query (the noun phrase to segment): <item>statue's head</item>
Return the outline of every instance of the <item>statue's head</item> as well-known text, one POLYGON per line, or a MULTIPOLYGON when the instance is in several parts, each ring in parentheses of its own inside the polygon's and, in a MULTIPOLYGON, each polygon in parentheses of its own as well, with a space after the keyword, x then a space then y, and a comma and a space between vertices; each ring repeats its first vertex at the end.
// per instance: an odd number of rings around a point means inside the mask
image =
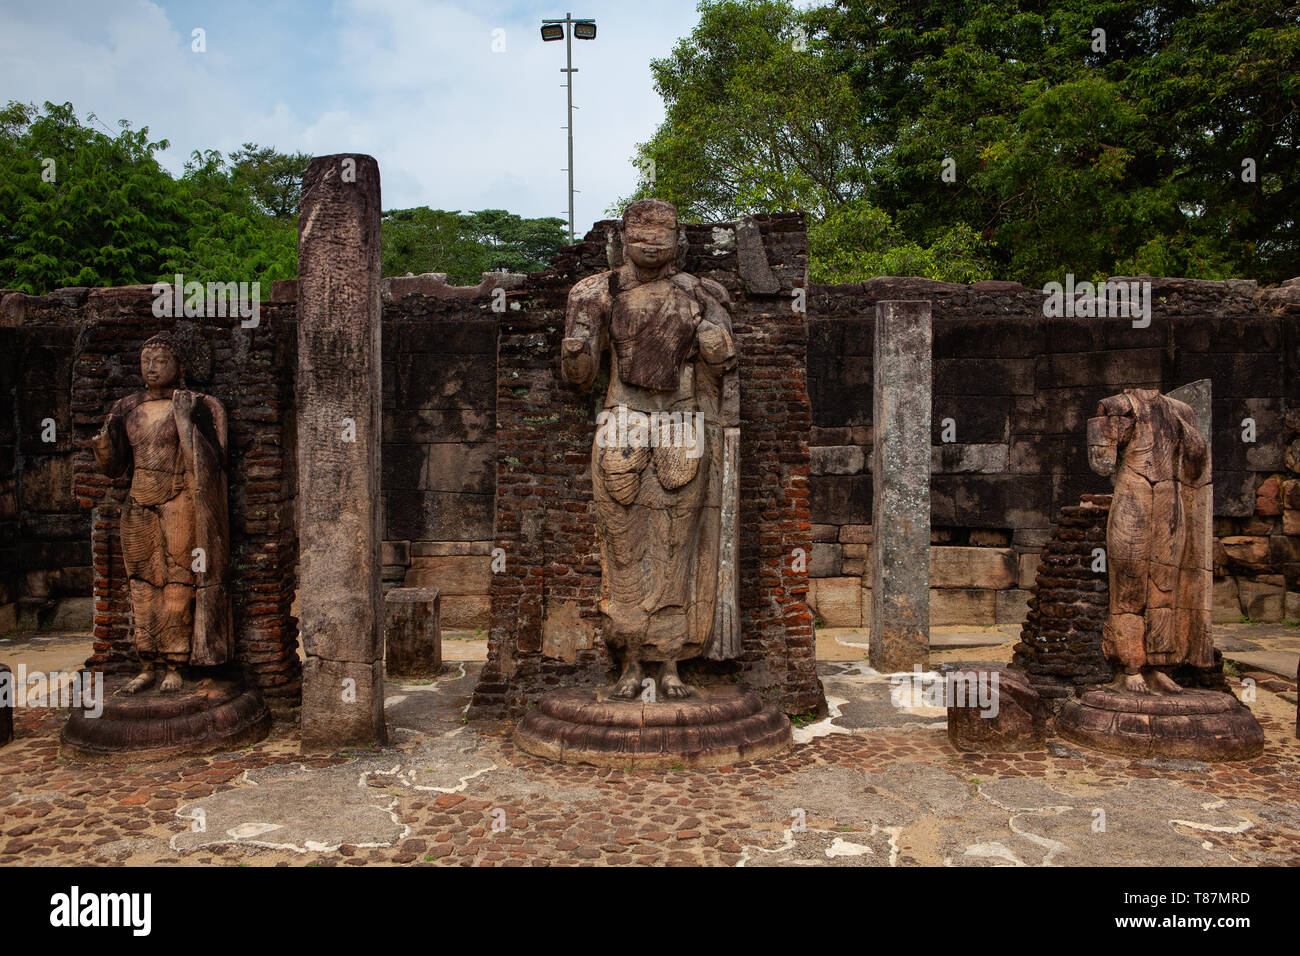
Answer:
POLYGON ((155 388, 182 387, 184 383, 184 367, 183 350, 178 340, 169 333, 162 332, 147 340, 141 350, 141 373, 147 387, 155 388))
POLYGON ((643 199, 632 203, 625 209, 623 217, 623 242, 625 254, 637 267, 646 270, 657 270, 675 261, 677 253, 677 214, 674 206, 659 199, 643 199))

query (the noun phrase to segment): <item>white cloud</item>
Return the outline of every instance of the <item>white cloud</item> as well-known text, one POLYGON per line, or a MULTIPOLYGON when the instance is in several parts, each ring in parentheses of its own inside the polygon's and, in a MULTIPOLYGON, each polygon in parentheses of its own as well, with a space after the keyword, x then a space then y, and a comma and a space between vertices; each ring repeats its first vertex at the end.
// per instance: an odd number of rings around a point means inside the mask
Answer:
MULTIPOLYGON (((271 4, 207 8, 197 16, 179 3, 121 0, 102 3, 49 0, 38 6, 0 12, 0 85, 7 99, 72 102, 82 117, 93 110, 110 130, 121 117, 172 143, 161 160, 177 173, 193 149, 215 148, 227 153, 247 141, 318 154, 351 151, 371 153, 379 160, 386 207, 505 208, 526 215, 563 215, 567 205, 563 43, 542 43, 538 31, 542 17, 558 15, 545 4, 422 2, 418 0, 338 0, 331 9, 308 3, 293 12, 271 4), (190 31, 197 25, 207 30, 207 53, 190 52, 190 31), (492 53, 493 29, 505 30, 506 52, 492 53)), ((692 0, 642 4, 584 1, 573 13, 598 20, 597 41, 574 41, 576 187, 579 234, 636 183, 631 155, 662 118, 662 105, 650 87, 649 59, 666 55, 697 19, 692 0)))

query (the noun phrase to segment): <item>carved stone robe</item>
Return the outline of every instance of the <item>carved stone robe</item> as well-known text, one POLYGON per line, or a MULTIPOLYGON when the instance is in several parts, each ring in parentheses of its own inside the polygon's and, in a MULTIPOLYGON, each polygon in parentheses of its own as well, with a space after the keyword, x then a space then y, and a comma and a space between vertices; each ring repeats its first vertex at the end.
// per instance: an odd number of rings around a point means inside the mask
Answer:
POLYGON ((627 412, 697 414, 703 425, 690 452, 665 432, 658 447, 616 446, 596 433, 591 460, 595 516, 602 556, 601 608, 605 643, 626 658, 642 661, 677 661, 699 656, 728 660, 740 651, 735 547, 738 437, 738 384, 727 291, 716 283, 672 270, 665 277, 642 283, 629 263, 617 269, 586 278, 575 285, 569 299, 565 338, 581 342, 590 359, 591 375, 575 384, 591 386, 603 349, 610 350, 610 381, 603 407, 610 422, 627 412))
POLYGON ((121 515, 121 537, 132 602, 134 643, 142 659, 158 658, 205 667, 225 664, 234 655, 231 610, 228 591, 229 533, 226 467, 227 418, 222 404, 212 397, 177 388, 170 399, 151 399, 147 391, 138 391, 114 403, 107 444, 93 449, 101 471, 113 478, 131 472, 131 487, 121 515), (164 401, 171 407, 157 408, 164 401))
POLYGON ((1211 480, 1206 442, 1198 432, 1190 406, 1153 390, 1130 389, 1100 403, 1097 417, 1089 421, 1090 460, 1095 471, 1115 474, 1114 491, 1107 529, 1107 559, 1110 588, 1110 610, 1103 632, 1103 650, 1108 658, 1127 667, 1190 665, 1207 668, 1214 661, 1210 616, 1212 557, 1207 551, 1209 512, 1204 486, 1211 480))

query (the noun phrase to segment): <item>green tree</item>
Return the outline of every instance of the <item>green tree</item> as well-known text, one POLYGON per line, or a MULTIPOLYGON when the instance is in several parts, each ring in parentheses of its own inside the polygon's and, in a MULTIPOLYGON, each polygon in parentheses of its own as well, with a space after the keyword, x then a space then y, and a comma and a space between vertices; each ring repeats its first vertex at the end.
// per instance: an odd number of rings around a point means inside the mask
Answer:
POLYGON ((867 269, 913 266, 932 276, 985 273, 1037 283, 1069 271, 1084 277, 1139 270, 1206 277, 1249 276, 1275 281, 1295 272, 1300 181, 1300 23, 1291 0, 845 0, 804 11, 770 0, 704 0, 696 30, 652 70, 668 116, 637 156, 638 164, 656 175, 637 190, 674 201, 685 215, 708 219, 802 207, 810 212, 810 268, 815 278, 865 278, 867 269), (854 247, 847 237, 863 231, 873 245, 854 247))
POLYGON ((45 103, 43 113, 31 105, 10 102, 0 114, 0 286, 40 294, 62 286, 131 284, 155 281, 178 251, 186 230, 186 213, 174 180, 154 159, 155 152, 168 146, 166 140, 150 141, 147 127, 134 131, 123 121, 116 137, 80 124, 71 104, 45 103))
POLYGON ((551 257, 568 242, 565 221, 552 217, 526 219, 502 210, 483 210, 469 213, 417 208, 385 211, 382 221, 382 267, 385 275, 403 275, 409 273, 444 272, 452 284, 478 284, 484 271, 530 272, 544 268, 551 257))
POLYGON ((259 281, 266 296, 272 281, 296 276, 296 210, 303 157, 246 144, 229 165, 217 150, 196 151, 179 179, 173 178, 153 157, 169 143, 149 140, 147 127, 134 131, 124 120, 116 137, 80 123, 71 104, 45 104, 43 113, 33 106, 12 102, 0 113, 0 286, 40 294, 62 286, 151 283, 182 272, 190 281, 259 281))

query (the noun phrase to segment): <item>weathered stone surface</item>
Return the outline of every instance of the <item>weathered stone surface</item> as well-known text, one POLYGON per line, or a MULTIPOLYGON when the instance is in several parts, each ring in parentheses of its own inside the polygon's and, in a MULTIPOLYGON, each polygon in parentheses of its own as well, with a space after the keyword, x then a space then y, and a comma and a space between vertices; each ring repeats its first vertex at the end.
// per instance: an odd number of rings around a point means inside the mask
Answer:
POLYGON ((1255 511, 1256 515, 1263 516, 1276 516, 1282 514, 1283 509, 1282 494, 1282 481, 1281 476, 1274 475, 1265 479, 1257 489, 1255 511))
POLYGON ((977 588, 1000 589, 1015 586, 1018 574, 1016 555, 1012 549, 979 547, 948 546, 932 548, 930 556, 930 586, 940 588, 977 588))
POLYGON ((995 611, 994 624, 999 625, 1017 625, 1023 622, 1029 609, 1029 601, 1033 594, 1032 590, 1020 589, 1007 589, 993 592, 995 597, 995 611))
POLYGON ((824 627, 862 627, 861 608, 859 591, 863 581, 857 577, 835 577, 810 580, 809 602, 824 627))
POLYGON ((996 624, 996 597, 997 591, 972 588, 931 588, 929 594, 930 616, 930 626, 953 626, 957 625, 990 626, 996 624))
POLYGON ((1127 756, 1222 761, 1246 760, 1263 752, 1263 731, 1253 714, 1230 693, 1186 689, 1176 694, 1133 693, 1109 688, 1090 690, 1077 700, 1068 702, 1056 720, 1056 732, 1065 739, 1087 747, 1127 756))
POLYGON ((238 750, 265 737, 271 726, 271 715, 257 689, 251 686, 233 668, 219 673, 211 671, 177 691, 165 692, 156 686, 128 694, 120 692, 128 682, 124 676, 98 677, 104 681, 102 714, 74 708, 60 736, 60 754, 77 759, 128 762, 171 759, 179 756, 238 750))
POLYGON ((442 663, 439 590, 434 587, 406 587, 390 590, 385 597, 385 649, 386 675, 390 678, 429 678, 438 676, 442 663))
POLYGON ((1041 552, 1027 552, 1018 555, 1018 563, 1017 584, 1019 588, 1028 590, 1033 588, 1038 568, 1042 558, 1041 552))
POLYGON ((869 658, 872 667, 883 672, 909 670, 915 665, 927 668, 930 620, 929 593, 930 530, 931 302, 891 300, 877 303, 874 346, 873 463, 873 568, 869 658))
POLYGON ((379 254, 380 180, 377 162, 365 155, 335 155, 313 158, 304 178, 299 223, 298 361, 298 471, 300 511, 300 618, 305 653, 301 746, 304 752, 332 751, 342 746, 371 746, 387 742, 382 709, 382 618, 380 573, 380 510, 381 376, 380 258, 379 254))
POLYGON ((491 603, 489 595, 448 595, 442 599, 441 615, 443 626, 448 629, 467 630, 486 630, 490 625, 491 603))
POLYGON ((845 475, 857 474, 863 471, 865 463, 865 453, 861 446, 810 446, 813 473, 820 475, 830 474, 845 475))
POLYGON ((843 544, 862 544, 871 545, 873 541, 872 525, 846 524, 839 528, 838 540, 843 544))
POLYGON ((1254 570, 1266 570, 1269 566, 1270 543, 1266 536, 1242 536, 1234 535, 1221 538, 1219 542, 1229 560, 1239 566, 1254 570))
POLYGON ((1284 598, 1283 619, 1291 621, 1300 621, 1300 592, 1294 591, 1286 591, 1284 598))
POLYGON ((1236 578, 1229 576, 1214 581, 1213 592, 1212 623, 1238 623, 1242 615, 1238 586, 1236 578))
POLYGON ((1008 447, 1005 443, 981 444, 942 443, 933 446, 931 456, 931 471, 938 474, 979 473, 990 474, 1000 474, 1008 470, 1008 447))
POLYGON ((811 578, 823 578, 839 576, 841 572, 842 546, 837 543, 825 542, 814 542, 813 547, 808 559, 808 573, 811 578))
POLYGON ((657 770, 718 767, 743 760, 756 760, 779 753, 791 744, 792 732, 789 720, 773 706, 764 704, 757 693, 732 686, 699 688, 686 699, 649 701, 612 699, 607 689, 575 689, 548 693, 522 719, 513 735, 516 745, 528 753, 563 762, 607 767, 657 770))
POLYGON ((406 577, 406 587, 436 587, 445 595, 477 595, 486 594, 490 586, 491 560, 489 556, 466 555, 462 556, 427 556, 413 557, 406 577))
POLYGON ((381 563, 386 566, 409 565, 411 561, 411 541, 383 541, 381 547, 381 563))
MULTIPOLYGON (((842 576, 855 576, 869 580, 872 576, 872 563, 871 546, 863 544, 845 544, 839 546, 841 554, 840 567, 842 576)), ((870 619, 868 614, 866 621, 870 619)))
POLYGON ((327 658, 308 656, 303 665, 302 733, 304 747, 316 752, 332 752, 347 748, 367 748, 375 746, 375 726, 385 731, 379 746, 386 744, 387 738, 384 721, 383 658, 368 663, 331 660, 327 658))
MULTIPOLYGON (((1044 745, 1047 733, 1045 709, 1038 695, 1022 672, 1006 667, 966 667, 958 662, 940 673, 959 675, 967 678, 963 702, 949 699, 947 709, 947 729, 949 741, 956 749, 966 752, 1016 752, 1041 749, 1044 745), (994 706, 981 707, 969 683, 970 679, 986 681, 994 706), (994 673, 997 679, 996 688, 992 682, 994 673)), ((948 679, 949 687, 953 686, 954 680, 948 679)))
POLYGON ((1262 581, 1241 577, 1237 581, 1240 598, 1241 613, 1254 621, 1266 623, 1276 623, 1282 620, 1283 612, 1284 586, 1280 583, 1267 583, 1262 581))

